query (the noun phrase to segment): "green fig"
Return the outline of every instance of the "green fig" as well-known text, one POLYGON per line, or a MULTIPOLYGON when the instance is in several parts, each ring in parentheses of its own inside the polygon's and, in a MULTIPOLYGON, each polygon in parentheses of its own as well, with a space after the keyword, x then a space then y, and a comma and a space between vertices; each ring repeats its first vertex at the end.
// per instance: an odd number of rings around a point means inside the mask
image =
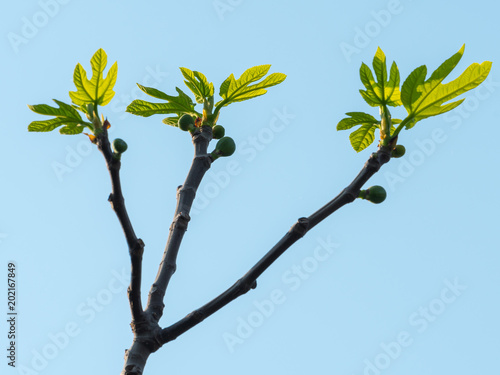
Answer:
POLYGON ((220 157, 224 157, 232 155, 235 151, 236 147, 234 140, 230 137, 223 137, 217 142, 215 150, 211 153, 212 159, 215 160, 220 157))
POLYGON ((397 145, 393 150, 391 154, 391 157, 398 158, 402 157, 405 154, 406 150, 404 146, 402 145, 397 145))
POLYGON ((216 139, 221 139, 225 134, 225 130, 223 126, 219 125, 215 125, 212 130, 213 134, 213 138, 216 139))
POLYGON ((378 204, 383 202, 386 198, 387 194, 385 189, 381 186, 376 185, 367 189, 365 193, 364 199, 366 199, 373 203, 378 204))
POLYGON ((189 131, 194 130, 195 126, 195 122, 194 118, 190 115, 188 114, 184 114, 179 118, 178 122, 178 126, 181 130, 185 131, 189 131))
POLYGON ((118 138, 113 141, 112 146, 115 153, 120 154, 126 151, 128 147, 127 143, 123 140, 119 138, 118 138))

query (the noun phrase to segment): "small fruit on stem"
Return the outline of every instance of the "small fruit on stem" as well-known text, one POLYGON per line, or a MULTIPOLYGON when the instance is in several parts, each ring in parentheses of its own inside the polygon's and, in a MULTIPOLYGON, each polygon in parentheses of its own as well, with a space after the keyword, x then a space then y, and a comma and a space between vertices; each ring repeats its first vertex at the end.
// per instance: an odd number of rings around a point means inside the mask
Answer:
POLYGON ((386 198, 387 194, 385 189, 381 186, 375 185, 365 190, 361 190, 358 196, 358 198, 369 200, 371 202, 377 204, 382 203, 386 198))
POLYGON ((126 151, 128 147, 127 143, 123 140, 119 138, 118 138, 113 141, 112 146, 114 152, 113 153, 113 157, 114 157, 119 160, 120 160, 121 156, 122 153, 126 151))
POLYGON ((225 131, 224 127, 220 125, 217 125, 212 128, 213 136, 214 139, 220 139, 225 136, 225 131))
POLYGON ((396 145, 396 146, 393 150, 391 154, 391 157, 395 158, 399 158, 403 156, 405 154, 406 150, 404 146, 402 145, 396 145))
POLYGON ((215 160, 220 157, 226 157, 231 155, 235 152, 236 146, 234 140, 230 137, 223 137, 217 142, 215 150, 211 153, 211 156, 213 160, 215 160))
POLYGON ((181 130, 186 131, 190 131, 195 129, 195 121, 192 116, 188 114, 184 114, 179 118, 178 122, 178 126, 181 130))

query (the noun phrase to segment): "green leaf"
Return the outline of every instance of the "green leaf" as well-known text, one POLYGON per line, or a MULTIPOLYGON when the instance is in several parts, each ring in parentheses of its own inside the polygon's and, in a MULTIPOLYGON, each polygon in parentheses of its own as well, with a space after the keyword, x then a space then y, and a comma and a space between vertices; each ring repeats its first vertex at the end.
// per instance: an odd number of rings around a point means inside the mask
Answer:
POLYGON ((337 130, 347 130, 355 126, 362 125, 374 125, 379 123, 376 118, 366 113, 360 112, 349 112, 345 114, 351 117, 342 119, 337 125, 337 130))
POLYGON ((419 121, 428 117, 438 115, 449 111, 461 104, 464 99, 459 100, 446 104, 445 103, 467 91, 476 87, 485 80, 490 71, 492 63, 487 60, 481 64, 475 63, 471 65, 457 78, 449 83, 443 84, 442 82, 456 66, 464 53, 465 44, 459 51, 439 66, 426 81, 427 70, 425 66, 421 66, 413 71, 404 82, 401 95, 404 106, 408 112, 408 116, 413 119, 406 125, 407 129, 412 127, 419 121))
POLYGON ((177 117, 168 117, 162 120, 162 122, 168 125, 175 126, 173 127, 178 127, 178 122, 180 118, 180 116, 175 116, 177 117))
POLYGON ((247 100, 264 94, 267 92, 266 88, 277 85, 286 79, 286 75, 281 73, 272 73, 260 82, 253 84, 266 76, 270 68, 270 65, 260 65, 248 69, 243 73, 239 79, 235 79, 232 73, 222 84, 218 93, 224 99, 215 104, 219 109, 232 103, 247 100))
POLYGON ((232 73, 221 85, 219 90, 219 94, 221 97, 225 97, 232 81, 235 81, 234 75, 232 73))
POLYGON ((201 104, 210 97, 214 95, 214 88, 213 83, 208 83, 207 78, 201 73, 196 71, 192 71, 186 68, 180 68, 183 75, 186 80, 184 81, 190 90, 194 93, 196 102, 201 104))
POLYGON ((375 129, 380 128, 380 122, 375 117, 363 112, 349 112, 345 115, 351 116, 341 120, 337 126, 337 130, 347 130, 360 125, 362 126, 350 134, 350 141, 352 146, 358 153, 373 143, 375 129))
POLYGON ((176 91, 178 92, 179 96, 171 96, 166 94, 159 90, 152 88, 143 86, 138 84, 138 87, 147 94, 156 98, 166 100, 168 103, 153 103, 142 100, 135 100, 127 107, 126 111, 135 115, 146 117, 156 114, 172 114, 181 115, 186 113, 202 117, 199 113, 194 110, 194 104, 189 96, 185 94, 182 90, 176 87, 176 91))
POLYGON ((79 62, 75 68, 73 78, 77 91, 73 91, 69 93, 70 97, 74 104, 78 105, 91 104, 104 106, 109 103, 115 94, 113 88, 116 82, 117 74, 117 63, 115 62, 109 70, 105 79, 103 73, 107 63, 107 55, 103 49, 99 49, 93 56, 91 60, 92 74, 91 80, 88 80, 86 71, 79 62))
POLYGON ((372 64, 378 81, 376 82, 370 69, 366 64, 362 63, 360 70, 360 79, 367 90, 360 90, 360 93, 365 101, 371 106, 383 106, 387 105, 392 106, 399 106, 402 104, 400 96, 401 96, 399 88, 400 80, 399 71, 395 62, 392 63, 389 78, 387 74, 386 57, 380 47, 377 50, 372 64))
POLYGON ((367 125, 363 125, 358 129, 351 133, 349 137, 352 146, 357 153, 363 150, 367 147, 372 144, 375 138, 374 133, 377 126, 367 125))
POLYGON ((63 102, 53 99, 59 107, 53 107, 44 104, 36 105, 28 105, 29 108, 36 113, 51 116, 55 116, 55 118, 46 120, 31 122, 28 127, 28 131, 35 132, 48 132, 54 130, 60 126, 65 125, 60 131, 61 134, 78 134, 82 132, 87 125, 89 127, 93 124, 83 121, 80 115, 75 108, 63 102))

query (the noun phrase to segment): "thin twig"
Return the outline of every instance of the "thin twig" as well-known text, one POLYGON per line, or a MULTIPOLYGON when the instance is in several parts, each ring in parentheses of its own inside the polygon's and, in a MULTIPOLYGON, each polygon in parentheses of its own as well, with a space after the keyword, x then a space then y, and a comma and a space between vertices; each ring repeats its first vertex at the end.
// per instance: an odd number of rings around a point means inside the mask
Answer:
POLYGON ((139 238, 136 235, 126 209, 125 203, 121 187, 120 175, 121 161, 113 155, 108 137, 107 126, 107 119, 102 132, 96 137, 96 141, 98 148, 102 153, 105 159, 107 167, 111 177, 112 191, 108 199, 112 207, 115 212, 124 232, 128 246, 131 259, 131 281, 128 290, 128 295, 132 317, 132 325, 143 320, 143 312, 141 298, 142 259, 144 248, 144 242, 139 238))

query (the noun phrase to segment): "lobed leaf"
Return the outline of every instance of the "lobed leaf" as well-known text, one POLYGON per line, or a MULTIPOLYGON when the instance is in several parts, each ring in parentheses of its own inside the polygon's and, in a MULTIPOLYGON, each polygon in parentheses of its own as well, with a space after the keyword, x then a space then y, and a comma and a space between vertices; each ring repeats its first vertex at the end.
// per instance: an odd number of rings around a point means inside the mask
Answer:
POLYGON ((147 94, 153 97, 167 101, 167 103, 153 103, 142 100, 135 100, 127 107, 126 112, 145 117, 148 117, 155 114, 172 114, 181 115, 184 113, 188 113, 193 115, 200 116, 194 109, 195 104, 193 103, 191 98, 180 89, 176 87, 176 91, 178 92, 178 96, 171 96, 159 90, 138 84, 138 87, 147 94))
POLYGON ((35 132, 49 132, 61 126, 66 125, 60 129, 60 134, 78 134, 82 132, 86 126, 91 126, 90 122, 84 122, 77 110, 70 105, 60 101, 53 99, 59 107, 53 107, 44 104, 36 105, 28 105, 29 108, 36 113, 49 116, 56 116, 53 119, 34 121, 29 124, 28 131, 35 132))
POLYGON ((109 70, 105 79, 103 73, 107 63, 107 55, 103 49, 99 49, 93 56, 91 60, 92 74, 91 81, 87 77, 87 73, 79 62, 75 68, 73 78, 77 91, 73 91, 69 93, 70 97, 74 104, 79 105, 83 105, 91 103, 95 105, 99 105, 103 106, 108 104, 115 94, 113 88, 116 82, 117 74, 117 63, 115 62, 109 70))
POLYGON ((349 112, 345 114, 351 117, 342 119, 337 125, 337 130, 347 130, 355 126, 362 125, 374 125, 380 123, 374 117, 366 113, 362 112, 349 112))
POLYGON ((349 117, 342 119, 337 125, 337 130, 347 130, 360 125, 362 126, 350 134, 350 141, 352 146, 358 153, 373 143, 375 129, 380 128, 380 122, 374 117, 369 114, 362 112, 349 112, 345 114, 349 116, 349 117))
POLYGON ((362 63, 360 70, 360 78, 366 90, 360 90, 360 93, 365 101, 371 106, 399 106, 402 104, 401 99, 401 94, 399 88, 400 78, 399 71, 395 62, 392 63, 389 78, 387 74, 386 57, 382 50, 378 47, 372 63, 377 78, 376 82, 371 71, 367 64, 362 63))
POLYGON ((201 73, 196 71, 192 71, 186 68, 180 68, 180 69, 185 79, 185 83, 195 96, 196 103, 202 103, 214 94, 214 88, 213 83, 209 83, 206 77, 201 73))
POLYGON ((374 134, 377 127, 370 125, 363 125, 358 129, 351 133, 349 137, 352 146, 356 152, 360 152, 372 144, 375 138, 374 134))
POLYGON ((476 87, 485 80, 491 69, 492 62, 486 61, 481 64, 475 63, 471 65, 457 78, 449 83, 443 84, 442 82, 451 72, 456 66, 460 60, 463 54, 465 46, 463 45, 459 51, 444 62, 430 76, 426 81, 426 76, 427 70, 425 66, 421 66, 413 71, 404 82, 402 88, 402 101, 412 120, 408 123, 407 128, 411 128, 420 120, 447 112, 461 104, 464 99, 459 100, 446 104, 445 103, 467 91, 476 87))
POLYGON ((253 84, 266 76, 270 68, 270 65, 260 65, 248 69, 241 75, 239 79, 235 79, 233 73, 220 85, 219 95, 224 99, 215 104, 218 108, 223 107, 235 102, 239 102, 263 95, 267 92, 266 88, 277 85, 286 79, 286 75, 281 73, 272 73, 260 82, 253 84))
POLYGON ((168 117, 162 120, 162 122, 168 125, 175 126, 173 127, 178 127, 178 122, 180 118, 180 116, 175 116, 177 117, 168 117))

